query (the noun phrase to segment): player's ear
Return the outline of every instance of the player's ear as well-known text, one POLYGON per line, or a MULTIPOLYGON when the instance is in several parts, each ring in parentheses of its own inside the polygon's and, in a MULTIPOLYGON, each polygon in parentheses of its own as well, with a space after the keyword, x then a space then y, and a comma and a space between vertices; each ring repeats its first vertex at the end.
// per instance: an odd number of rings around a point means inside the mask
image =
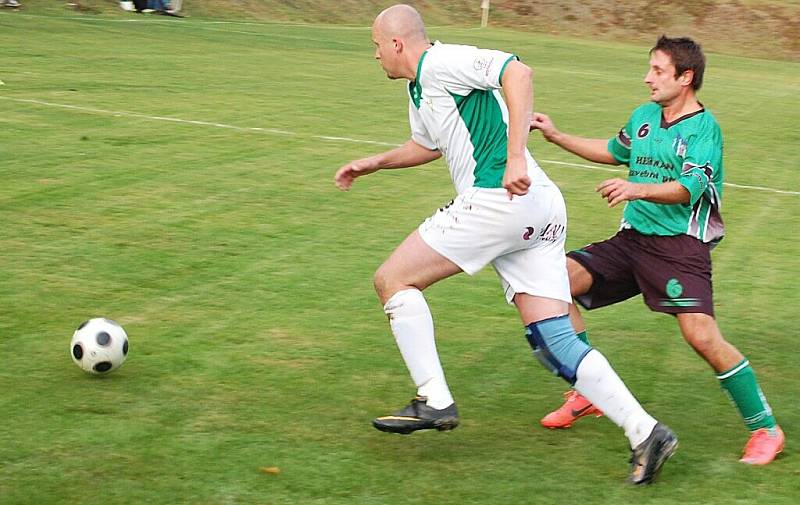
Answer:
POLYGON ((694 71, 687 68, 679 77, 679 84, 682 86, 689 86, 693 82, 694 76, 694 71))
POLYGON ((401 53, 403 49, 404 45, 403 41, 402 40, 397 38, 392 39, 396 53, 401 53))

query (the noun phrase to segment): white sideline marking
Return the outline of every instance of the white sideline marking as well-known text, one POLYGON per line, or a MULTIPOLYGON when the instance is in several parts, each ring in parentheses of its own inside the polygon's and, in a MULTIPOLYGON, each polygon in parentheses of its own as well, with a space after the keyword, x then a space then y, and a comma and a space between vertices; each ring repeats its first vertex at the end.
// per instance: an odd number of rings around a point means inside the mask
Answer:
POLYGON ((793 191, 770 188, 756 186, 736 184, 734 183, 728 183, 724 183, 724 185, 736 188, 757 190, 774 192, 774 193, 794 195, 800 195, 800 191, 793 191))
MULTIPOLYGON (((212 127, 251 132, 290 136, 301 136, 295 132, 273 128, 247 127, 197 120, 191 120, 172 117, 154 116, 138 113, 122 111, 116 111, 49 102, 33 99, 24 99, 0 96, 0 99, 20 103, 28 103, 42 106, 62 108, 81 112, 108 115, 116 117, 129 117, 157 121, 165 121, 177 123, 212 127)), ((301 137, 328 141, 358 143, 394 147, 398 147, 400 144, 345 137, 317 135, 306 135, 301 137)), ((601 166, 542 159, 540 162, 580 168, 620 173, 624 174, 625 170, 601 166)), ((770 192, 779 194, 800 195, 800 191, 794 191, 725 182, 724 185, 736 188, 770 192)))
POLYGON ((569 166, 573 167, 604 171, 611 172, 624 173, 625 170, 616 168, 612 168, 604 166, 598 165, 594 165, 580 164, 576 163, 542 159, 541 162, 548 163, 569 166))

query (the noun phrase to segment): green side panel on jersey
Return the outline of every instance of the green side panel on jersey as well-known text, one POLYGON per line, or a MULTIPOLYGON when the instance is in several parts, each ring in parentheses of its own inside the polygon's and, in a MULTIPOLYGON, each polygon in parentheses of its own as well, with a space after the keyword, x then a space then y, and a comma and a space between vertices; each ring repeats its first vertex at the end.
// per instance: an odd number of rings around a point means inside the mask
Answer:
POLYGON ((451 93, 460 115, 468 130, 473 148, 473 157, 477 163, 474 172, 474 187, 489 188, 501 188, 507 160, 507 126, 503 119, 502 111, 492 90, 484 90, 476 89, 464 96, 451 93))

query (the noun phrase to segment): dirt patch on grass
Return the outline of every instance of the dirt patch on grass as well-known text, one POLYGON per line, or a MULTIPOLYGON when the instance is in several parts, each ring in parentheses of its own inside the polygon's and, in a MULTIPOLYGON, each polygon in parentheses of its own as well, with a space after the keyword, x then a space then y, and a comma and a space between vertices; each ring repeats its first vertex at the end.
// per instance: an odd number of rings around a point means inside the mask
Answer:
MULTIPOLYGON (((660 34, 694 37, 709 51, 746 56, 800 61, 800 0, 587 0, 575 1, 553 0, 491 0, 490 25, 534 32, 590 39, 610 40, 651 45, 660 34)), ((377 12, 391 4, 391 0, 188 0, 183 2, 184 14, 197 17, 234 20, 343 24, 369 26, 377 12)), ((429 25, 479 26, 481 17, 480 0, 404 0, 419 9, 429 25)), ((136 15, 120 11, 117 0, 80 0, 84 13, 114 14, 120 16, 136 15)), ((49 0, 27 0, 25 4, 28 11, 55 9, 57 4, 49 0)))
POLYGON ((789 1, 697 0, 682 2, 655 0, 585 0, 581 2, 567 2, 552 0, 506 0, 492 2, 492 19, 495 23, 521 29, 560 35, 616 40, 623 42, 652 43, 662 32, 672 36, 690 36, 699 41, 707 50, 731 54, 779 59, 800 60, 800 2, 789 1))
MULTIPOLYGON (((695 38, 709 51, 765 58, 800 60, 800 0, 694 0, 690 1, 658 0, 588 0, 574 1, 552 0, 492 0, 489 24, 528 31, 584 38, 651 44, 662 32, 672 36, 689 36, 695 38)), ((393 2, 374 0, 194 0, 185 3, 187 11, 201 16, 267 20, 370 25, 375 14, 393 2)), ((429 25, 479 26, 481 17, 480 0, 405 0, 421 11, 429 25)))

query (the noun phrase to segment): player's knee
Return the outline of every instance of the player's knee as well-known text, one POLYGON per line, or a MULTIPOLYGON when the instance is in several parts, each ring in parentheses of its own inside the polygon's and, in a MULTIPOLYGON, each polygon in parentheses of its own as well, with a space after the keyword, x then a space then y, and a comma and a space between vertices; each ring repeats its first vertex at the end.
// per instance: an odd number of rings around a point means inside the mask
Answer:
POLYGON ((723 343, 722 339, 712 334, 685 334, 684 338, 699 355, 706 356, 713 354, 718 347, 723 343))
POLYGON ((678 318, 683 336, 687 343, 699 354, 704 357, 714 354, 721 347, 727 345, 719 330, 714 319, 709 315, 699 314, 678 314, 678 318))
POLYGON ((384 303, 396 293, 404 287, 402 284, 398 283, 396 279, 391 275, 391 272, 384 262, 375 273, 373 277, 373 286, 381 302, 384 303))
POLYGON ((571 325, 568 315, 564 315, 532 323, 526 327, 526 337, 533 350, 535 357, 551 372, 563 378, 572 385, 576 382, 577 368, 581 361, 592 348, 579 339, 571 325))
POLYGON ((383 265, 373 274, 373 285, 376 292, 381 299, 385 299, 383 295, 387 290, 388 278, 384 270, 383 265))

